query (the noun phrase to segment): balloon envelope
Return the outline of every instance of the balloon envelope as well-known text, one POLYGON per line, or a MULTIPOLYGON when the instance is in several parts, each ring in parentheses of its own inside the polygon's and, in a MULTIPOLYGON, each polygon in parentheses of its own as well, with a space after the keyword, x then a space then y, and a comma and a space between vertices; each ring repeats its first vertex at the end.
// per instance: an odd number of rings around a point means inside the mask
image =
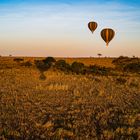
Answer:
POLYGON ((113 39, 115 35, 115 31, 114 30, 109 28, 106 28, 101 31, 101 36, 104 41, 105 41, 107 46, 108 46, 109 42, 113 39))
POLYGON ((88 25, 88 27, 92 33, 95 31, 98 25, 96 22, 89 22, 88 25))

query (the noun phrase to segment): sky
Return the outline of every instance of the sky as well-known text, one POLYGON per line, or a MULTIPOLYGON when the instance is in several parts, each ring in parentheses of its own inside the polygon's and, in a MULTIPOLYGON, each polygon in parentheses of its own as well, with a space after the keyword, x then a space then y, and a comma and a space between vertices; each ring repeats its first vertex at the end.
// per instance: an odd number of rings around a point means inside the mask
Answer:
POLYGON ((127 56, 136 56, 140 57, 140 0, 52 0, 0 0, 0 55, 6 56, 10 54, 14 56, 43 56, 66 57, 93 57, 100 53, 104 56, 110 57, 127 56), (112 28, 115 32, 115 36, 107 48, 105 43, 102 39, 100 35, 101 30, 105 28, 112 28), (92 34, 89 30, 87 25, 89 21, 94 21, 98 23, 98 27, 94 33, 92 34))

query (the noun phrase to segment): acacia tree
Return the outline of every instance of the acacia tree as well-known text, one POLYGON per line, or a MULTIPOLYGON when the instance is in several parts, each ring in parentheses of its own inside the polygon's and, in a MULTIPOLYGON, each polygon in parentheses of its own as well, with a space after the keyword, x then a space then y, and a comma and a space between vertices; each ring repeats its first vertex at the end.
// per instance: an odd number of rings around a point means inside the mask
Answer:
POLYGON ((99 53, 97 55, 100 57, 103 55, 99 53))

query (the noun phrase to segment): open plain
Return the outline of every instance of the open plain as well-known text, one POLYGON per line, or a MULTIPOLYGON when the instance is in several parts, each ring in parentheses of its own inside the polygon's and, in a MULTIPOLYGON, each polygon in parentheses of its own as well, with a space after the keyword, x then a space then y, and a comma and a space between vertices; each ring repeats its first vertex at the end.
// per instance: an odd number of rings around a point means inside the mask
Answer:
MULTIPOLYGON (((14 61, 14 57, 0 57, 0 139, 5 140, 139 140, 140 138, 140 74, 137 72, 128 72, 128 73, 117 70, 112 62, 116 58, 67 58, 63 58, 67 62, 71 64, 74 61, 81 62, 88 66, 91 65, 97 65, 109 68, 114 72, 107 74, 98 74, 94 73, 86 74, 78 74, 71 72, 65 72, 51 68, 44 72, 45 79, 40 79, 40 72, 34 64, 34 60, 41 60, 44 58, 29 58, 27 57, 21 62, 14 61), (33 65, 23 65, 26 61, 30 62, 33 65)), ((56 58, 57 61, 62 58, 56 58)))

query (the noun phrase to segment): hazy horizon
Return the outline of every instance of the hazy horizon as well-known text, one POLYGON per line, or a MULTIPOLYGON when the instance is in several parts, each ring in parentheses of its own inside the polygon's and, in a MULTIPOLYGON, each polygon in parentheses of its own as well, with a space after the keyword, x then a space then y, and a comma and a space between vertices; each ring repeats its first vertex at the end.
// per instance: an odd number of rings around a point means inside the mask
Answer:
POLYGON ((139 40, 140 32, 140 1, 138 0, 131 1, 121 0, 108 0, 106 3, 106 0, 95 0, 94 2, 91 0, 79 0, 75 1, 61 0, 48 1, 42 0, 1 0, 0 3, 0 55, 4 56, 8 56, 10 54, 14 56, 37 56, 41 57, 45 56, 64 57, 91 57, 95 56, 99 53, 103 54, 103 56, 117 57, 122 55, 125 56, 136 56, 140 57, 140 38, 139 40), (114 29, 116 33, 115 37, 110 43, 107 49, 105 43, 100 36, 100 31, 105 27, 109 27, 114 29), (89 21, 96 21, 98 24, 98 28, 92 35, 87 26, 89 21))

